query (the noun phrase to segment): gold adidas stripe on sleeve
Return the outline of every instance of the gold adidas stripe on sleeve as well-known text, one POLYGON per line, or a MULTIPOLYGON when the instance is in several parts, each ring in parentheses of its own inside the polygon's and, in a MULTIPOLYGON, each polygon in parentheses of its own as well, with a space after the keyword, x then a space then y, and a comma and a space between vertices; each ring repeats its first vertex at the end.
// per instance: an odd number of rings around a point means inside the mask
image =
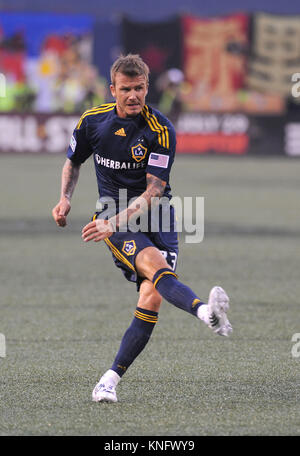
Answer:
POLYGON ((147 105, 145 105, 142 111, 142 114, 152 131, 153 131, 158 133, 158 140, 159 144, 168 149, 170 147, 169 142, 169 134, 167 126, 162 126, 159 122, 157 118, 154 114, 151 114, 147 105))
POLYGON ((103 104, 97 107, 95 107, 91 109, 84 112, 79 121, 76 127, 76 129, 79 129, 85 117, 92 115, 94 115, 111 111, 112 110, 113 110, 116 105, 116 103, 106 103, 108 104, 103 104))

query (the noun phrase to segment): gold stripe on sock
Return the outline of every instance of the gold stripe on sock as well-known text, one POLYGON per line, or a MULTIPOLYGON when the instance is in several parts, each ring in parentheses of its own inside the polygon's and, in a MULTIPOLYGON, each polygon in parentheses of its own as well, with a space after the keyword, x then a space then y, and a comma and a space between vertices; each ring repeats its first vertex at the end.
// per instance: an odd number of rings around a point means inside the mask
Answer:
POLYGON ((145 314, 136 310, 134 315, 136 316, 134 317, 141 319, 141 320, 146 321, 150 323, 156 323, 158 319, 158 317, 157 316, 153 316, 151 315, 145 314))
POLYGON ((201 302, 200 300, 196 298, 196 300, 195 298, 192 304, 192 308, 194 308, 196 305, 197 304, 201 302))
POLYGON ((157 278, 154 283, 154 287, 156 287, 157 284, 160 279, 165 275, 169 274, 175 276, 176 279, 178 277, 177 274, 173 273, 175 272, 169 271, 165 271, 161 273, 157 278))

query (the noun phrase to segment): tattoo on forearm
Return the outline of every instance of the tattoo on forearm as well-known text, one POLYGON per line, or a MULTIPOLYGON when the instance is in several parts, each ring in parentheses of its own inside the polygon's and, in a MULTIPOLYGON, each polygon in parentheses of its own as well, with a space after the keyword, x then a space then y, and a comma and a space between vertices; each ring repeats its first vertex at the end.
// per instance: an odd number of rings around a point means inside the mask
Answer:
POLYGON ((162 197, 164 192, 165 186, 165 182, 158 178, 152 175, 147 175, 147 188, 144 196, 147 200, 149 197, 149 201, 151 205, 151 198, 156 197, 162 197))
POLYGON ((143 215, 147 210, 148 212, 154 197, 157 203, 163 195, 166 183, 160 179, 152 175, 147 175, 147 187, 144 193, 133 202, 128 208, 117 215, 111 219, 112 222, 115 227, 118 228, 127 224, 132 216, 139 216, 143 215))
POLYGON ((71 162, 71 160, 67 160, 65 164, 62 171, 62 177, 61 196, 65 196, 69 198, 70 199, 71 198, 75 188, 79 175, 80 166, 76 165, 71 162))

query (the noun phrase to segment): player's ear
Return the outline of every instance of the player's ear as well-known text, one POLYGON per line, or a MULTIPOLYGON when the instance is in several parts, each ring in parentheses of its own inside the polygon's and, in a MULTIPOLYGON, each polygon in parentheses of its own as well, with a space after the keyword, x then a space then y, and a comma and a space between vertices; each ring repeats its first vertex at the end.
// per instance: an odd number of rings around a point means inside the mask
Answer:
POLYGON ((113 97, 115 98, 116 96, 115 86, 112 84, 110 86, 110 90, 113 97))

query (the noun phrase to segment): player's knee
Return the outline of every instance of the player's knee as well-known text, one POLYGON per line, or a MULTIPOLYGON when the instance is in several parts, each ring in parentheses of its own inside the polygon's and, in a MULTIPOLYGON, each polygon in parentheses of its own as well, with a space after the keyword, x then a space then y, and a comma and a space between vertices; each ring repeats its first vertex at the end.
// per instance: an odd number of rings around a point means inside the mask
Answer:
POLYGON ((160 294, 153 288, 152 290, 148 290, 144 292, 141 292, 139 298, 138 307, 144 308, 150 310, 157 312, 159 311, 161 303, 162 303, 162 298, 160 294))
POLYGON ((151 294, 148 298, 149 305, 151 306, 152 310, 158 311, 162 302, 162 298, 160 294, 155 290, 155 292, 151 293, 151 294))

